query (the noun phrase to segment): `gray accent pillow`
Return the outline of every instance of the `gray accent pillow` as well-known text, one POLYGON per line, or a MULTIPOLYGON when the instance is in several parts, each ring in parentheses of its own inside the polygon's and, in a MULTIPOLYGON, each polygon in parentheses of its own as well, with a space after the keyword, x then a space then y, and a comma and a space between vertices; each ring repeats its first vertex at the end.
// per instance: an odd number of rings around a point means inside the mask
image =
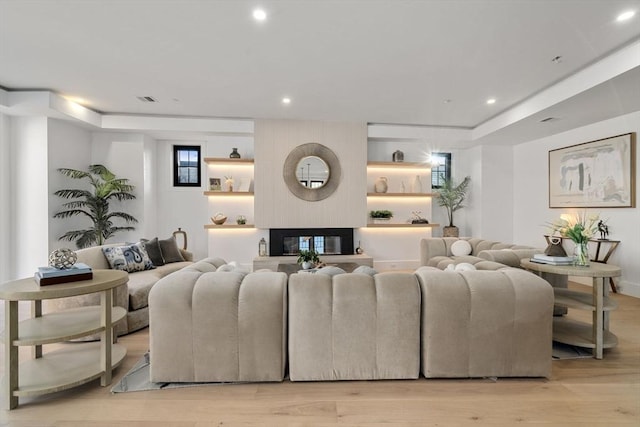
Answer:
POLYGON ((169 238, 164 240, 158 240, 162 256, 165 264, 176 262, 181 262, 185 261, 178 248, 174 235, 169 238))
POLYGON ((150 240, 145 239, 141 239, 144 245, 144 247, 150 259, 155 266, 161 266, 165 264, 164 258, 163 258, 159 242, 157 237, 150 240))

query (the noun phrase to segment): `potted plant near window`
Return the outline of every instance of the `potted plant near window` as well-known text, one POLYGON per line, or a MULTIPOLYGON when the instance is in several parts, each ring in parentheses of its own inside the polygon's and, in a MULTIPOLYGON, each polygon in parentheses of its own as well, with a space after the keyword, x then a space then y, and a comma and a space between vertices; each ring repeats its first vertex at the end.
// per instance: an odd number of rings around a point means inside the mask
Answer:
POLYGON ((445 207, 447 211, 449 225, 444 227, 443 228, 443 237, 459 237, 459 228, 453 224, 453 213, 458 210, 464 207, 463 203, 470 183, 470 176, 466 176, 460 184, 455 185, 452 179, 443 178, 443 182, 442 186, 437 193, 437 198, 439 206, 445 207))
POLYGON ((302 250, 299 252, 299 256, 296 262, 301 265, 303 269, 307 270, 313 268, 320 261, 318 254, 315 250, 312 249, 308 250, 302 250))
POLYGON ((390 219, 393 215, 392 211, 386 210, 372 210, 369 214, 373 221, 373 223, 379 224, 380 223, 388 223, 390 219))

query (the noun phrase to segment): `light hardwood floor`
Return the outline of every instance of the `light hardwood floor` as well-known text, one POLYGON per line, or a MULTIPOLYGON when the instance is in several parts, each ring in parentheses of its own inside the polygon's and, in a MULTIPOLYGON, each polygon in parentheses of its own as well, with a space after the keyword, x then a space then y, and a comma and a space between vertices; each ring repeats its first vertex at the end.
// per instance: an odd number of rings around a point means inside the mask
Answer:
MULTIPOLYGON (((220 385, 158 391, 110 394, 110 387, 102 388, 97 380, 75 389, 31 399, 21 399, 19 408, 11 411, 0 410, 0 426, 187 426, 192 427, 229 426, 483 426, 545 425, 564 426, 640 426, 640 299, 615 294, 620 307, 611 314, 611 330, 619 337, 619 346, 606 351, 604 360, 586 359, 554 361, 552 379, 501 379, 425 380, 291 383, 292 382, 234 385, 220 385)), ((114 383, 128 371, 148 348, 148 328, 120 339, 129 351, 123 365, 116 372, 114 383)), ((588 322, 590 313, 570 309, 570 317, 588 322)), ((589 291, 585 286, 572 284, 574 288, 589 291)), ((29 357, 28 351, 21 351, 21 357, 29 357)))

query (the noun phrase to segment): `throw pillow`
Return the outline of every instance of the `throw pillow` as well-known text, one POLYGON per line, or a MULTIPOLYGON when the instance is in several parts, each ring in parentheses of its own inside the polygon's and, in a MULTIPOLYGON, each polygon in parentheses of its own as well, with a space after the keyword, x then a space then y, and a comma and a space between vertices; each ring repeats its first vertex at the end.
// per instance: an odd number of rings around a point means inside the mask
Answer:
POLYGON ((144 247, 150 259, 155 266, 161 266, 165 264, 164 258, 163 258, 159 242, 157 237, 150 240, 145 239, 141 239, 144 245, 144 247))
POLYGON ((469 242, 465 240, 458 240, 451 245, 451 252, 453 256, 463 256, 471 254, 472 250, 472 248, 469 242))
POLYGON ((126 271, 130 273, 138 271, 153 269, 155 268, 148 255, 144 247, 142 242, 125 246, 119 246, 103 247, 102 250, 111 268, 113 269, 126 271))
POLYGON ((368 275, 373 276, 378 273, 374 268, 367 266, 362 265, 353 270, 353 273, 370 274, 368 275))
POLYGON ((179 250, 175 237, 171 236, 170 238, 163 240, 158 240, 161 251, 162 256, 165 264, 177 262, 181 262, 185 261, 179 250))
POLYGON ((455 271, 465 271, 476 270, 476 267, 473 265, 469 263, 461 263, 457 265, 456 264, 455 271))
POLYGON ((338 267, 334 266, 329 266, 318 269, 317 272, 319 274, 326 274, 330 276, 333 276, 346 273, 346 271, 338 267))

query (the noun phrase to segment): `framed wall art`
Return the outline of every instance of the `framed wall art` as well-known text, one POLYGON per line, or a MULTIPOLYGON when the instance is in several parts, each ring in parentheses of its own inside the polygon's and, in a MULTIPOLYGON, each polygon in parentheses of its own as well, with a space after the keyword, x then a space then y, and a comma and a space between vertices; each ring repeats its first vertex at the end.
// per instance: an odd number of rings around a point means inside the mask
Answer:
POLYGON ((628 133, 620 135, 549 151, 549 208, 588 208, 635 207, 635 157, 636 133, 628 133))

